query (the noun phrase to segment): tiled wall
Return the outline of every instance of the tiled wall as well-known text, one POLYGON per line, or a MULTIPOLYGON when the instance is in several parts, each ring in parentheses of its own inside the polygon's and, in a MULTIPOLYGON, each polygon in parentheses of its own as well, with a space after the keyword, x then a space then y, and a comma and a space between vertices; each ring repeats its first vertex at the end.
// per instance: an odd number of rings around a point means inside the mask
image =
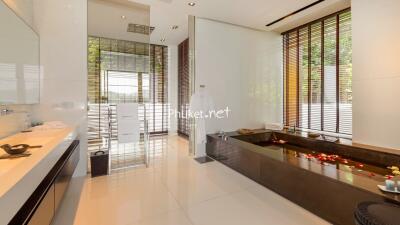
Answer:
POLYGON ((42 68, 41 81, 41 91, 40 104, 34 107, 34 118, 42 121, 59 120, 72 125, 77 125, 79 130, 81 142, 81 152, 80 161, 77 168, 76 175, 85 175, 87 166, 87 140, 86 136, 87 122, 87 0, 34 0, 34 20, 35 28, 39 34, 40 38, 40 59, 42 68))

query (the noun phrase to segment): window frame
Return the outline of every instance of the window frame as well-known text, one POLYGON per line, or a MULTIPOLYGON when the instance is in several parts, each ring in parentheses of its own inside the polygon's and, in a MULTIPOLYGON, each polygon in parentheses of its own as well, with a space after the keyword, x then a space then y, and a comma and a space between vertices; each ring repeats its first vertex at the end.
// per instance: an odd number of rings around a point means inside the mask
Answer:
MULTIPOLYGON (((319 133, 328 134, 349 138, 352 138, 352 128, 349 133, 342 132, 346 128, 340 128, 341 123, 340 119, 341 91, 339 90, 340 78, 340 66, 344 65, 340 63, 340 27, 343 23, 340 18, 341 15, 350 13, 350 22, 351 20, 351 8, 347 8, 310 22, 289 30, 282 33, 283 45, 283 104, 283 119, 285 127, 294 126, 305 131, 314 131, 319 133), (312 46, 308 47, 308 59, 307 63, 308 69, 308 82, 307 86, 299 84, 302 82, 300 75, 300 65, 303 59, 300 59, 300 49, 302 48, 299 43, 300 37, 299 33, 306 28, 308 41, 307 45, 311 45, 312 31, 311 26, 321 24, 320 44, 321 48, 320 53, 321 57, 320 68, 321 72, 320 79, 320 119, 321 120, 320 129, 315 129, 312 125, 310 107, 312 107, 310 97, 312 93, 311 88, 311 50, 312 46), (335 131, 324 130, 324 118, 329 117, 324 111, 324 104, 326 100, 324 95, 325 69, 324 61, 327 59, 324 53, 324 46, 326 43, 324 40, 326 34, 324 29, 325 21, 335 19, 335 53, 334 57, 335 61, 335 84, 336 88, 335 95, 335 102, 336 106, 335 113, 336 120, 334 121, 335 125, 335 131), (300 115, 301 105, 300 100, 303 96, 302 91, 303 88, 307 88, 308 99, 307 103, 308 107, 307 121, 300 115), (296 51, 297 52, 293 53, 293 45, 290 49, 290 44, 294 44, 291 35, 297 35, 294 39, 296 51), (293 100, 293 90, 289 91, 295 83, 296 84, 295 95, 297 99, 293 100), (293 75, 296 82, 289 81, 293 75), (305 127, 302 126, 303 121, 309 124, 305 127), (296 58, 295 63, 292 63, 294 57, 296 58), (295 101, 295 106, 293 106, 293 101, 295 101), (288 59, 292 56, 291 60, 288 59), (289 111, 295 111, 294 113, 289 111)), ((344 119, 343 122, 349 122, 344 119)), ((350 122, 352 124, 352 116, 350 122)), ((351 22, 350 27, 351 30, 351 22)))

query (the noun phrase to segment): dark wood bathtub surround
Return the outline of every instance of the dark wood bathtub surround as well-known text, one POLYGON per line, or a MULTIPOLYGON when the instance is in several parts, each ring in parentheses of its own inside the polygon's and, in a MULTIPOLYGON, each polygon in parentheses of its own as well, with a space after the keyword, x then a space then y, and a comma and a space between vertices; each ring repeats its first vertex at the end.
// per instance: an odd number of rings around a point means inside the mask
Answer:
MULTIPOLYGON (((208 135, 207 154, 211 157, 257 182, 324 219, 334 224, 354 224, 353 213, 356 206, 359 202, 366 201, 388 202, 400 204, 400 197, 392 194, 384 194, 377 189, 376 185, 384 181, 382 179, 365 177, 339 170, 338 169, 334 175, 325 172, 322 165, 311 162, 306 165, 299 163, 299 161, 282 154, 282 149, 276 146, 266 147, 258 146, 249 142, 255 143, 267 140, 271 137, 271 132, 261 131, 255 134, 249 135, 238 135, 236 132, 228 133, 228 137, 225 141, 216 135, 208 135)), ((330 143, 320 143, 324 141, 301 138, 300 135, 293 135, 282 132, 276 132, 275 135, 290 142, 303 145, 304 147, 315 148, 327 145, 328 151, 333 151, 339 147, 339 151, 350 152, 359 151, 359 149, 353 148, 345 148, 345 146, 332 146, 340 144, 330 143)), ((383 161, 395 161, 389 156, 375 156, 375 154, 382 154, 376 152, 372 153, 355 154, 358 157, 371 155, 383 161)))
POLYGON ((272 132, 279 139, 286 140, 290 144, 318 151, 323 151, 329 154, 337 154, 347 158, 383 167, 395 165, 400 165, 400 155, 395 153, 396 150, 382 148, 352 143, 351 140, 343 138, 339 138, 339 142, 334 143, 325 141, 321 138, 307 138, 307 132, 302 132, 290 133, 285 130, 283 131, 266 132, 265 130, 260 130, 252 135, 240 135, 234 131, 228 134, 237 139, 253 143, 257 143, 270 140, 272 132))

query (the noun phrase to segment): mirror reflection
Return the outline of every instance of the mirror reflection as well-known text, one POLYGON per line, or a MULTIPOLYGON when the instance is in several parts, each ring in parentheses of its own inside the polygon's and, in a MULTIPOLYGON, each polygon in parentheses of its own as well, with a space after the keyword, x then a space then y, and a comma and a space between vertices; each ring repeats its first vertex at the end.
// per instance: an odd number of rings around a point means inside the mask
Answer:
POLYGON ((1 32, 0 39, 0 105, 25 104, 34 104, 39 102, 39 73, 40 69, 39 64, 39 38, 37 34, 2 1, 0 1, 0 28, 1 32))

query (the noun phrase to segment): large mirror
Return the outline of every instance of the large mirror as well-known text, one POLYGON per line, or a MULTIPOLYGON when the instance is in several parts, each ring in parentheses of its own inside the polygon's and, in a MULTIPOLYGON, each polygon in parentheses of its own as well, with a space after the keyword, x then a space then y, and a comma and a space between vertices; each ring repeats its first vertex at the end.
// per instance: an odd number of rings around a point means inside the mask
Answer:
POLYGON ((39 81, 40 77, 39 54, 39 36, 19 17, 1 0, 0 1, 0 105, 27 104, 34 104, 39 103, 39 81))

